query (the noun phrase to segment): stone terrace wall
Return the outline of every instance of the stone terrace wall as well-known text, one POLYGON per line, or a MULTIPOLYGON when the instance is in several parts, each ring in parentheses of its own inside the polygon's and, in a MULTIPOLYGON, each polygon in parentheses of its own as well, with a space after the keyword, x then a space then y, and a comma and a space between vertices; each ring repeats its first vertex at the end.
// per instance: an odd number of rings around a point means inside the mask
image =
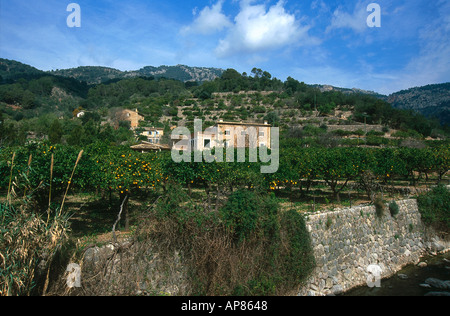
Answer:
POLYGON ((380 132, 384 129, 382 125, 368 125, 364 126, 364 124, 359 124, 361 125, 328 125, 328 129, 326 129, 330 132, 331 131, 341 130, 349 132, 354 132, 358 130, 367 130, 367 132, 371 131, 375 131, 380 132))
POLYGON ((324 213, 309 215, 306 220, 307 227, 310 233, 315 254, 317 266, 312 276, 304 287, 300 290, 299 295, 318 295, 339 294, 355 286, 366 285, 368 276, 367 267, 372 264, 378 264, 382 270, 381 278, 390 277, 407 264, 418 263, 421 256, 426 252, 428 241, 426 229, 421 220, 416 200, 396 201, 401 211, 395 218, 391 217, 387 205, 384 217, 377 217, 375 206, 364 206, 338 210, 324 213))

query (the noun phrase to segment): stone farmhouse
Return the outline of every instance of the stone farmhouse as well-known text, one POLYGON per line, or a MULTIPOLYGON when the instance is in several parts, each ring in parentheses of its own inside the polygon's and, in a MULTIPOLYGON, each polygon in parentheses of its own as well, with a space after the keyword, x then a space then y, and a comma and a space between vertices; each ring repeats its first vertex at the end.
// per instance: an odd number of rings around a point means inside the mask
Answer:
POLYGON ((262 123, 227 122, 220 121, 212 127, 208 128, 204 131, 192 133, 190 139, 182 138, 174 139, 172 136, 172 141, 174 142, 173 149, 178 150, 186 150, 190 149, 194 151, 203 151, 203 150, 222 147, 227 148, 231 147, 236 148, 251 148, 266 147, 270 149, 271 139, 271 125, 266 122, 262 123))

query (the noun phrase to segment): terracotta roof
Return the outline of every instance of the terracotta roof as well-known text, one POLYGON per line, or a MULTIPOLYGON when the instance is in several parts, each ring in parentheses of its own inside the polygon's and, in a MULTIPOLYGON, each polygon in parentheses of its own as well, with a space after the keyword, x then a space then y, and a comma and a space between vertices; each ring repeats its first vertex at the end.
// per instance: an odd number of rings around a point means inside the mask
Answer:
POLYGON ((142 151, 159 150, 168 150, 172 149, 167 145, 155 144, 147 142, 141 142, 141 143, 137 145, 131 146, 131 149, 136 150, 142 151))

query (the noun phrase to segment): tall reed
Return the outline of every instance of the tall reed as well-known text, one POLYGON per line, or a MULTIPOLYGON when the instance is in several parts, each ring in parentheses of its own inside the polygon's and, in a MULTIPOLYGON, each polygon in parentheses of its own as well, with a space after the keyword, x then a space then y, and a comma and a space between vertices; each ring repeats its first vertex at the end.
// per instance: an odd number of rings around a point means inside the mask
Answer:
POLYGON ((63 198, 62 203, 60 207, 59 214, 58 216, 60 216, 63 208, 64 206, 65 200, 69 190, 72 179, 78 164, 81 158, 84 151, 85 150, 81 150, 78 155, 75 165, 72 171, 72 173, 68 182, 68 184, 63 198))
MULTIPOLYGON (((28 161, 27 168, 26 177, 28 178, 30 170, 32 159, 32 154, 30 154, 28 161)), ((25 187, 24 192, 23 198, 25 199, 26 198, 27 188, 28 187, 25 187)))
POLYGON ((54 158, 54 154, 52 154, 51 158, 50 173, 50 177, 49 194, 49 199, 47 213, 47 225, 50 217, 51 205, 51 203, 52 188, 53 176, 54 158))
POLYGON ((11 207, 11 188, 14 165, 14 162, 16 153, 14 151, 12 158, 10 173, 9 184, 8 186, 7 201, 11 207))

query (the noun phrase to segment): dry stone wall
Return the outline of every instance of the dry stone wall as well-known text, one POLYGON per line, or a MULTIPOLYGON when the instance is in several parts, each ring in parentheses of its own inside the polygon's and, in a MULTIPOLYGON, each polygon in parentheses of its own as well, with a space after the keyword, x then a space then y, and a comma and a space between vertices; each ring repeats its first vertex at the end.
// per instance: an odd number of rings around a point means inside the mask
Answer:
POLYGON ((356 286, 366 285, 369 280, 368 265, 378 265, 381 269, 381 278, 390 277, 407 264, 418 263, 420 258, 437 242, 430 238, 430 233, 422 222, 416 200, 397 201, 399 212, 395 217, 391 217, 387 204, 384 216, 377 216, 375 206, 363 206, 309 215, 306 222, 311 236, 317 267, 310 278, 298 294, 311 296, 320 295, 339 294, 356 286))

